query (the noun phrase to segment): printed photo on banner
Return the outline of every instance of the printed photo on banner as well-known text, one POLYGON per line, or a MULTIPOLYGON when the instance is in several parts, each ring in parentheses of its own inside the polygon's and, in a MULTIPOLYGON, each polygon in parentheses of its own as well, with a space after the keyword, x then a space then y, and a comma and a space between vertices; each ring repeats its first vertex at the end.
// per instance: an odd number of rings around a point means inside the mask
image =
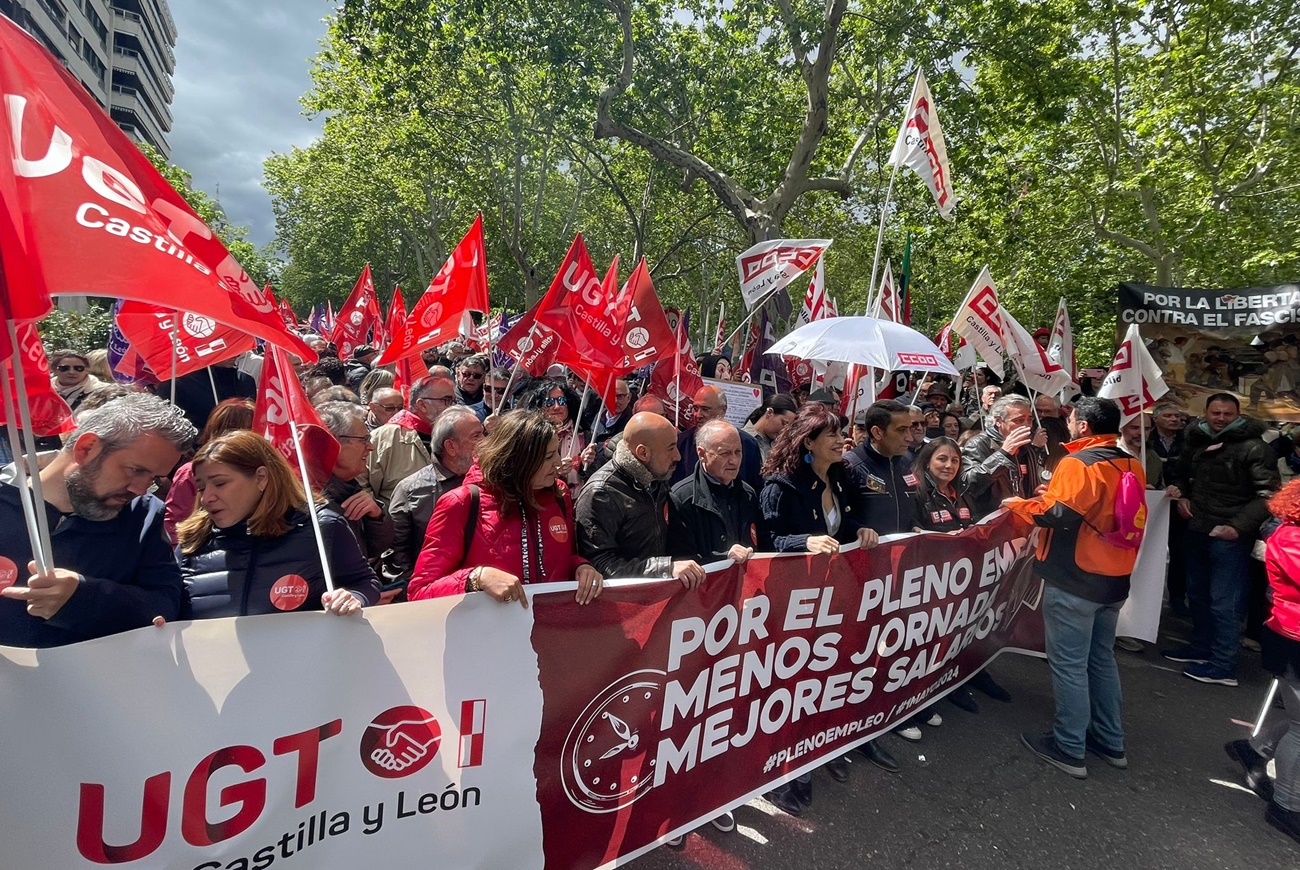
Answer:
POLYGON ((1260 419, 1300 422, 1300 294, 1300 284, 1228 289, 1167 288, 1128 282, 1119 284, 1117 328, 1117 343, 1131 324, 1137 324, 1154 359, 1160 365, 1171 396, 1193 415, 1203 412, 1206 397, 1217 392, 1232 392, 1240 397, 1243 412, 1260 419))

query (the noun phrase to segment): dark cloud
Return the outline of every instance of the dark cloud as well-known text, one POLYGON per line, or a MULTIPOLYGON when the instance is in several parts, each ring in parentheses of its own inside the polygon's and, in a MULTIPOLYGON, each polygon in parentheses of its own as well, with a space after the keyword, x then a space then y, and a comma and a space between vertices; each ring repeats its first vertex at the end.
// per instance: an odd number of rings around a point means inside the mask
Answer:
POLYGON ((298 99, 310 86, 309 59, 316 54, 325 31, 324 18, 335 6, 327 0, 197 0, 172 0, 170 6, 178 31, 173 128, 169 136, 173 162, 192 173, 194 185, 210 194, 218 194, 229 219, 250 228, 252 240, 261 246, 274 238, 274 223, 269 197, 261 186, 263 162, 271 153, 309 144, 319 133, 320 123, 303 117, 298 99))

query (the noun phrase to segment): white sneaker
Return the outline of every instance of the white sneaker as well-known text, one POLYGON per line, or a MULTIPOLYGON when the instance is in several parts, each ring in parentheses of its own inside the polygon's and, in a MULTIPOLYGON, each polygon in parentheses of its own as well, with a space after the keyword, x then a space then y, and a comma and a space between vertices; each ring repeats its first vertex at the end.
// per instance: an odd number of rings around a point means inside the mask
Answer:
POLYGON ((711 824, 718 830, 725 833, 734 831, 736 826, 733 812, 727 811, 711 820, 711 824))
POLYGON ((896 730, 894 733, 906 740, 913 742, 919 742, 922 738, 922 732, 917 726, 908 726, 896 730))
POLYGON ((943 722, 942 716, 936 712, 931 714, 929 718, 926 720, 926 724, 932 727, 937 727, 942 726, 943 722))
POLYGON ((680 849, 683 847, 684 839, 684 835, 680 835, 675 837, 671 838, 666 841, 667 846, 674 849, 680 849))

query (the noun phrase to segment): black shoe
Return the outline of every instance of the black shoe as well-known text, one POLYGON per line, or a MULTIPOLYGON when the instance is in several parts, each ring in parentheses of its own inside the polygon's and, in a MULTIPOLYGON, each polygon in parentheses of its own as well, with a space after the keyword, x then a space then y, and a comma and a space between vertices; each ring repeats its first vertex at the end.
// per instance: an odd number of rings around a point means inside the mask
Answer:
POLYGON ((1267 801, 1273 801, 1273 784, 1267 774, 1267 761, 1263 756, 1256 752, 1245 738, 1224 743, 1224 750, 1229 757, 1243 767, 1245 785, 1259 797, 1267 801))
POLYGON ((1290 837, 1300 843, 1300 813, 1283 808, 1271 800, 1266 810, 1265 816, 1269 824, 1290 837))
POLYGON ((1189 645, 1184 645, 1179 647, 1163 651, 1161 655, 1167 660, 1184 664, 1203 664, 1209 661, 1209 655, 1203 651, 1195 649, 1189 645))
POLYGON ((955 706, 969 713, 975 714, 979 714, 979 704, 971 691, 967 688, 963 686, 958 688, 947 697, 955 706))
POLYGON ((813 786, 810 774, 806 779, 796 779, 789 784, 792 792, 804 807, 811 806, 813 799, 813 786))
POLYGON ((1043 760, 1077 779, 1087 779, 1088 772, 1083 759, 1069 756, 1060 749, 1051 732, 1041 735, 1022 733, 1020 737, 1022 744, 1043 760))
POLYGON ((894 757, 886 750, 873 740, 858 747, 858 751, 874 765, 888 772, 897 773, 902 769, 894 757))
POLYGON ((1110 765, 1118 769, 1128 769, 1128 758, 1122 750, 1117 752, 1106 747, 1096 740, 1090 731, 1085 734, 1085 749, 1104 760, 1110 765))
POLYGON ((800 816, 803 808, 801 803, 793 791, 789 783, 778 787, 764 795, 765 799, 780 810, 792 816, 800 816))
POLYGON ((842 756, 829 761, 825 764, 825 768, 831 777, 838 782, 846 782, 849 778, 849 774, 850 760, 846 757, 842 756))
POLYGON ((987 671, 981 671, 972 678, 968 685, 981 691, 995 700, 1006 703, 1012 700, 1010 693, 996 682, 987 671))

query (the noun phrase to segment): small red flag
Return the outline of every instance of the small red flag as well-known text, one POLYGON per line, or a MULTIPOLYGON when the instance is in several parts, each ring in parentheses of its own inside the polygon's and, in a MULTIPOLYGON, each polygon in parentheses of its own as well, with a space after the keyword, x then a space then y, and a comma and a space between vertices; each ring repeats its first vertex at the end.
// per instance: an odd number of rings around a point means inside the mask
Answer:
POLYGON ((682 419, 689 419, 693 396, 704 384, 685 327, 686 318, 679 315, 674 355, 657 361, 652 372, 649 388, 651 393, 662 398, 670 411, 676 406, 678 416, 682 419))
POLYGON ((356 349, 366 343, 369 332, 379 321, 381 314, 371 275, 370 266, 367 262, 347 299, 338 314, 330 339, 337 346, 340 359, 349 360, 356 349))
POLYGON ((177 377, 196 371, 254 348, 256 343, 252 335, 240 329, 219 323, 207 316, 169 310, 145 303, 124 301, 116 316, 118 327, 131 346, 147 363, 160 380, 170 380, 172 376, 172 361, 175 356, 177 377))
POLYGON ((324 425, 303 390, 297 374, 283 350, 269 346, 263 364, 255 408, 253 430, 264 436, 289 462, 294 469, 299 468, 290 423, 294 422, 302 436, 302 450, 307 462, 310 485, 313 489, 320 489, 331 475, 340 449, 337 439, 324 425))
MULTIPOLYGON (((22 362, 22 374, 28 397, 33 433, 38 436, 51 436, 72 431, 75 427, 70 408, 55 390, 52 384, 48 360, 35 323, 17 323, 16 330, 22 362)), ((17 403, 17 387, 11 366, 6 366, 12 396, 17 403)), ((0 424, 6 424, 3 407, 0 403, 0 424)))

